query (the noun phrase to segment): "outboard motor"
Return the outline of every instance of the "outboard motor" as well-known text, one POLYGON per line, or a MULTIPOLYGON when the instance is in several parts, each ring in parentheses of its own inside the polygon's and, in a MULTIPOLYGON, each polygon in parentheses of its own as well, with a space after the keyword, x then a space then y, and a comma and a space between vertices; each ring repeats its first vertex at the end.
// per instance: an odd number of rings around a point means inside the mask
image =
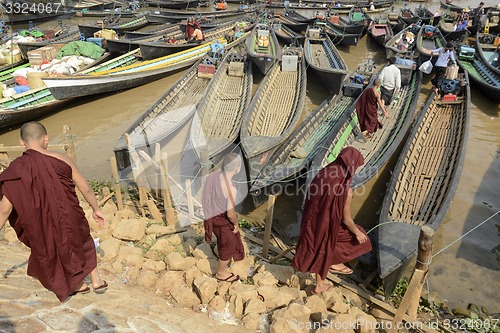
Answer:
POLYGON ((443 79, 440 84, 441 91, 445 94, 452 94, 458 91, 460 87, 460 80, 456 79, 452 80, 448 79, 443 79))

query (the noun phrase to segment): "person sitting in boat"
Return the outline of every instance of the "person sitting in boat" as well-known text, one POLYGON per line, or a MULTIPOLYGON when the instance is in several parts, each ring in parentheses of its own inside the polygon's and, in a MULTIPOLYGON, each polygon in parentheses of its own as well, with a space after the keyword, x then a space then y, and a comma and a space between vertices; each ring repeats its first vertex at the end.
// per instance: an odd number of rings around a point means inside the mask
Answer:
POLYGON ((371 138, 372 134, 378 130, 376 129, 382 128, 382 124, 378 121, 378 105, 382 110, 385 118, 388 116, 387 110, 381 98, 380 93, 381 80, 377 78, 374 80, 373 87, 366 88, 361 95, 356 105, 356 110, 360 127, 364 140, 371 138))
POLYGON ((200 29, 195 29, 190 40, 191 41, 198 43, 201 43, 204 39, 203 33, 202 33, 200 29))
POLYGON ((470 9, 468 8, 464 8, 460 14, 457 18, 456 23, 457 21, 457 25, 464 21, 468 21, 469 19, 469 15, 470 9))
POLYGON ((434 50, 430 50, 422 48, 423 52, 428 54, 432 56, 437 55, 438 57, 433 68, 435 72, 435 76, 431 81, 433 85, 432 88, 437 95, 438 91, 438 87, 445 75, 450 59, 455 66, 456 64, 456 60, 454 56, 454 46, 452 42, 448 42, 444 48, 442 47, 434 50))
POLYGON ((390 65, 383 68, 380 73, 379 78, 382 84, 380 88, 380 92, 382 101, 385 105, 389 105, 395 93, 399 91, 401 87, 401 73, 400 69, 396 65, 396 58, 392 56, 389 60, 390 65))
POLYGON ((197 20, 193 17, 190 18, 189 17, 187 22, 186 29, 186 40, 192 40, 194 31, 197 29, 201 31, 201 27, 197 20))
POLYGON ((373 11, 375 10, 374 1, 372 0, 370 0, 369 5, 369 10, 373 11))
POLYGON ((170 36, 168 40, 168 43, 171 44, 177 44, 178 42, 176 38, 172 36, 170 36))
POLYGON ((475 9, 474 21, 473 24, 479 24, 484 28, 486 24, 487 17, 486 12, 484 6, 484 2, 480 2, 479 6, 475 9))
POLYGON ((406 51, 404 50, 408 49, 409 45, 407 38, 403 36, 403 37, 400 38, 397 44, 397 46, 398 50, 402 51, 406 51))
POLYGON ((468 21, 466 20, 462 21, 456 26, 456 31, 463 31, 467 29, 468 21))

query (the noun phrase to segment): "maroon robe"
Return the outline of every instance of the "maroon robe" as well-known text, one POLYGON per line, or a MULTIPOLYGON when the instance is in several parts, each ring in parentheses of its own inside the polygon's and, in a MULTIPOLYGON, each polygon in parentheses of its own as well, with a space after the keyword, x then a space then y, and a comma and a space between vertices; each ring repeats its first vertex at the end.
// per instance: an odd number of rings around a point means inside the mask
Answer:
POLYGON ((79 288, 83 280, 97 266, 95 246, 89 230, 89 225, 75 191, 75 186, 72 180, 72 169, 67 163, 54 157, 49 156, 34 150, 28 150, 20 157, 14 160, 10 165, 0 176, 0 199, 5 195, 13 205, 13 209, 8 221, 15 230, 19 240, 32 249, 28 262, 27 274, 38 279, 44 287, 55 293, 59 300, 63 301, 67 299, 70 294, 79 288))
POLYGON ((234 261, 239 261, 245 258, 245 253, 241 238, 240 233, 233 234, 234 226, 227 216, 227 209, 228 199, 224 197, 221 181, 220 180, 221 170, 217 170, 209 175, 206 180, 203 191, 202 202, 205 217, 204 224, 206 242, 211 242, 213 232, 217 238, 217 246, 220 260, 225 261, 233 258, 234 261))
POLYGON ((188 21, 186 25, 186 37, 188 40, 192 38, 193 34, 195 29, 199 29, 201 32, 201 27, 197 20, 195 18, 194 21, 191 23, 188 21))
MULTIPOLYGON (((360 244, 354 235, 345 226, 342 222, 344 209, 351 182, 357 168, 364 163, 364 159, 357 149, 349 147, 342 150, 335 161, 324 168, 316 175, 309 186, 302 214, 301 228, 292 265, 299 271, 319 274, 324 280, 331 265, 347 262, 371 250, 371 244, 369 240, 364 243, 360 244)), ((360 226, 356 225, 362 232, 366 234, 360 226)))
POLYGON ((356 109, 360 126, 361 131, 366 131, 371 134, 375 132, 378 128, 382 128, 382 124, 378 120, 378 110, 377 97, 375 92, 373 88, 367 88, 362 94, 359 99, 356 105, 356 109))

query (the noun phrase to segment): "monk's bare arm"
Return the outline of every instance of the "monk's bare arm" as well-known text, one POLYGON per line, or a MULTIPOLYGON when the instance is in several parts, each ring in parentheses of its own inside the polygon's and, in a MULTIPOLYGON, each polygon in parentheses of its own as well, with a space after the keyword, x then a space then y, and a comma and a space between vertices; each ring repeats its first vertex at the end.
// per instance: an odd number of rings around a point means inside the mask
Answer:
POLYGON ((354 220, 352 219, 351 212, 352 190, 353 189, 349 189, 349 191, 344 208, 343 215, 343 222, 347 229, 354 234, 359 242, 359 243, 363 243, 367 241, 367 237, 359 230, 355 224, 354 220))
POLYGON ((387 109, 383 101, 382 101, 380 92, 377 92, 376 94, 377 98, 377 102, 380 107, 382 110, 384 114, 384 117, 386 117, 388 116, 387 109))
POLYGON ((5 195, 4 195, 1 201, 0 202, 0 230, 2 229, 9 217, 12 211, 13 207, 11 203, 5 195))
MULTIPOLYGON (((231 199, 227 200, 227 216, 231 222, 234 226, 234 228, 233 232, 236 233, 239 231, 238 222, 238 217, 231 199)), ((237 191, 232 185, 230 188, 233 200, 235 200, 237 195, 237 191)))
POLYGON ((74 162, 67 156, 63 154, 51 152, 56 157, 61 159, 67 163, 71 167, 72 171, 72 177, 73 181, 93 210, 93 218, 101 225, 105 223, 106 219, 103 214, 102 214, 98 205, 97 199, 94 193, 74 162))

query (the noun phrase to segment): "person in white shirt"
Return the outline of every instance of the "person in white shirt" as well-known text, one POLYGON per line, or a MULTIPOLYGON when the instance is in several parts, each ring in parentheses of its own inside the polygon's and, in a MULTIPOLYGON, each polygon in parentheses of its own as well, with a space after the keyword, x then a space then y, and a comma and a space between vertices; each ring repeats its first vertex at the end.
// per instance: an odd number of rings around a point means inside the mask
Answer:
POLYGON ((399 91, 401 87, 401 73, 399 68, 395 65, 396 61, 396 57, 392 57, 389 59, 390 65, 383 68, 379 76, 379 78, 382 83, 382 85, 380 89, 381 97, 385 105, 390 104, 392 98, 395 92, 399 91))

